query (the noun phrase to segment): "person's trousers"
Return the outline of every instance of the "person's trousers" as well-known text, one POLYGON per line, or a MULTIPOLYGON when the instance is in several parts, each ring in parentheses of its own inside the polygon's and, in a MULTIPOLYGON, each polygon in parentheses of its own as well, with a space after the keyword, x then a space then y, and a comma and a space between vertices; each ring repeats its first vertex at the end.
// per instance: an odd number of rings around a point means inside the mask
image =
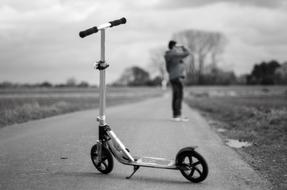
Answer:
POLYGON ((181 108, 183 97, 183 84, 180 78, 176 78, 178 79, 174 79, 170 80, 170 81, 172 88, 172 105, 173 117, 176 117, 181 116, 181 108))

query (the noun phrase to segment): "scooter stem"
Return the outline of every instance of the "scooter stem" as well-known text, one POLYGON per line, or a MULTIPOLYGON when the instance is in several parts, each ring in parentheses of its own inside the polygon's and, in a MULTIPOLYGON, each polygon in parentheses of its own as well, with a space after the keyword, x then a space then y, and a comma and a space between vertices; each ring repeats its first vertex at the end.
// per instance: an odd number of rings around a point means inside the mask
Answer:
MULTIPOLYGON (((106 92, 105 75, 105 69, 101 69, 103 70, 100 70, 100 87, 99 85, 100 91, 100 100, 99 116, 98 118, 100 126, 102 126, 106 125, 106 118, 105 114, 106 102, 106 92)), ((101 34, 101 58, 100 62, 105 63, 105 29, 102 29, 100 30, 101 34)))

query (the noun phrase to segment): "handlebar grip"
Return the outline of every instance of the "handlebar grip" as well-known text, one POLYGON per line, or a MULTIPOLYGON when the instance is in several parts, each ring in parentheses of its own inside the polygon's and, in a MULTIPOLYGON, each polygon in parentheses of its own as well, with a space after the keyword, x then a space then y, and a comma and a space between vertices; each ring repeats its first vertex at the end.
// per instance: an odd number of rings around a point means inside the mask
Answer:
POLYGON ((125 20, 127 19, 123 17, 123 18, 116 20, 108 22, 112 25, 110 27, 116 26, 121 24, 125 24, 127 20, 125 20))
POLYGON ((83 38, 90 35, 94 33, 96 33, 100 30, 110 27, 116 26, 121 24, 125 24, 127 22, 126 18, 123 17, 123 18, 117 20, 111 21, 107 23, 97 26, 99 27, 95 26, 86 30, 80 32, 79 35, 82 39, 83 38))
POLYGON ((80 37, 83 38, 90 35, 94 33, 97 33, 98 32, 98 28, 96 26, 91 28, 90 28, 84 31, 81 31, 79 34, 80 37))

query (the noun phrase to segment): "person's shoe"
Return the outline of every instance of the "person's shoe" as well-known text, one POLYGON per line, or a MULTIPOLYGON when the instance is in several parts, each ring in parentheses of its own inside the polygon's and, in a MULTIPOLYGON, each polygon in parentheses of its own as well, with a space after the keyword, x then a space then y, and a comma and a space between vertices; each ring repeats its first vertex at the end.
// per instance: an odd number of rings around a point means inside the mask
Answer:
POLYGON ((176 116, 178 117, 174 117, 173 120, 179 122, 186 122, 190 120, 186 117, 176 116))
POLYGON ((173 117, 173 121, 179 122, 180 120, 181 122, 181 117, 173 117))

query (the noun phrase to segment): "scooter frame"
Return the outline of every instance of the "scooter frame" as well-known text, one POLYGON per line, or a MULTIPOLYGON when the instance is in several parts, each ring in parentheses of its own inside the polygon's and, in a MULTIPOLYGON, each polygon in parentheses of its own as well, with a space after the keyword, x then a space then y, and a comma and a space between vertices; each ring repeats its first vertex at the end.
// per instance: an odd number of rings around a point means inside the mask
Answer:
POLYGON ((134 167, 132 174, 125 178, 130 179, 139 168, 142 167, 158 168, 165 169, 180 170, 185 177, 189 180, 193 182, 198 182, 203 181, 206 177, 208 173, 208 168, 206 163, 202 156, 199 155, 195 150, 196 146, 186 147, 180 150, 177 154, 174 160, 169 160, 164 158, 144 157, 140 157, 132 156, 129 151, 121 141, 112 130, 110 126, 106 122, 106 117, 105 113, 106 107, 106 69, 110 66, 106 63, 105 56, 105 31, 107 28, 126 23, 126 18, 121 18, 121 19, 112 21, 90 29, 80 32, 80 37, 85 37, 93 33, 100 31, 101 37, 101 41, 100 46, 101 54, 100 61, 97 62, 94 67, 100 71, 99 96, 99 116, 96 118, 99 123, 99 139, 96 144, 92 147, 92 151, 96 150, 96 152, 91 154, 92 160, 97 169, 97 164, 101 163, 103 156, 103 150, 104 148, 112 153, 113 156, 121 163, 126 165, 130 165, 134 167), (184 153, 186 154, 187 152, 196 155, 196 157, 199 161, 193 166, 185 164, 180 164, 179 161, 180 157, 182 157, 184 153), (184 175, 184 171, 189 169, 194 166, 193 172, 198 171, 200 175, 205 174, 198 180, 191 180, 184 175), (202 164, 203 171, 201 171, 195 166, 201 164, 202 164))

